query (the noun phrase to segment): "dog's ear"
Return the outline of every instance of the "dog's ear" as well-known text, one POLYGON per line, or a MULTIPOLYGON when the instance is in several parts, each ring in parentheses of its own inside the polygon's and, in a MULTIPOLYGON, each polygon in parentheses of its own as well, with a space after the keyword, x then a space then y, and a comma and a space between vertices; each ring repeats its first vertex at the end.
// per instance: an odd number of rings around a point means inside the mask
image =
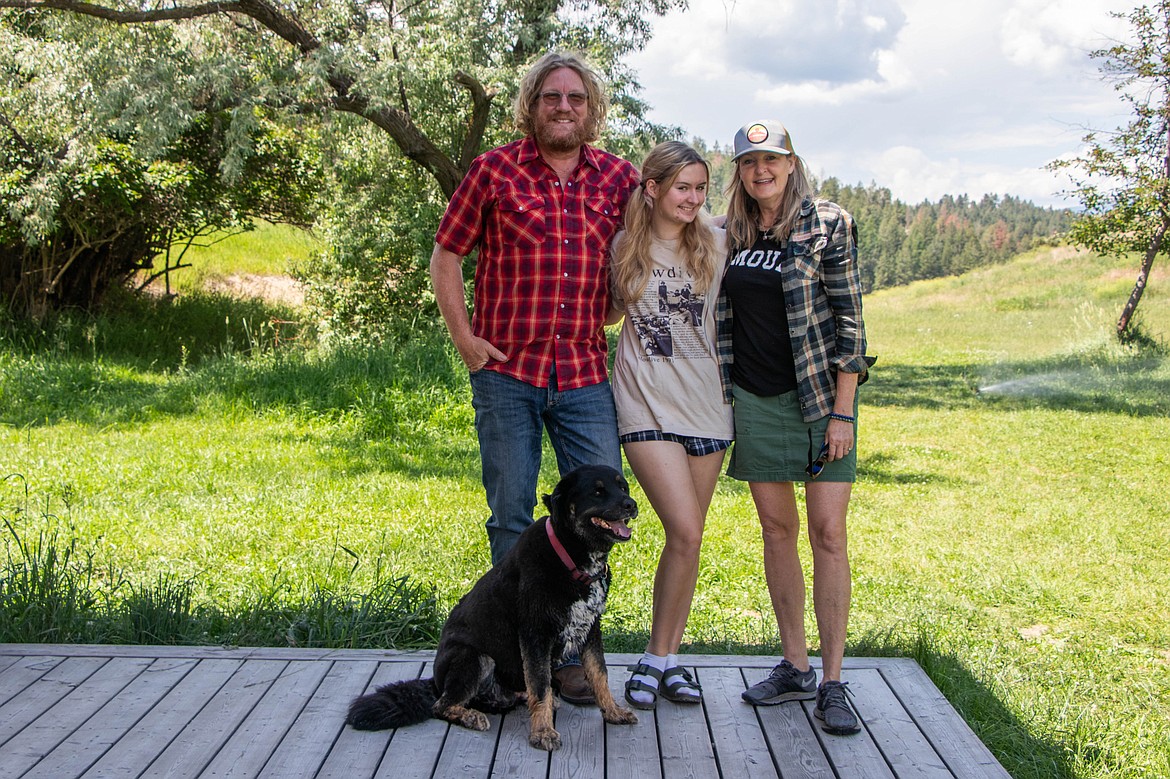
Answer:
POLYGON ((564 485, 564 478, 556 484, 551 494, 545 494, 541 497, 550 517, 557 517, 566 513, 566 506, 564 505, 567 491, 564 485))

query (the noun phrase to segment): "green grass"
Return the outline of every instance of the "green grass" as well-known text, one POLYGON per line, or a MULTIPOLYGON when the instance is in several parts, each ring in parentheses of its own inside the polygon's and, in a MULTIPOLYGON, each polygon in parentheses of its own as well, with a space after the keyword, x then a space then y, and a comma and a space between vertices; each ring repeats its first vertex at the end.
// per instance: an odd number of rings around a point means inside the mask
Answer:
POLYGON ((179 269, 171 275, 171 290, 180 294, 194 292, 232 276, 252 275, 259 276, 280 276, 288 274, 292 266, 323 248, 321 243, 310 231, 292 226, 257 222, 254 229, 240 234, 218 234, 202 239, 187 250, 182 259, 184 265, 189 263, 192 267, 179 269))
MULTIPOLYGON (((191 294, 169 305, 126 307, 118 320, 64 323, 48 335, 6 328, 0 339, 0 506, 8 558, 0 631, 30 624, 44 640, 224 641, 366 646, 424 641, 439 617, 488 565, 484 505, 466 376, 437 328, 383 351, 320 353, 277 345, 262 324, 284 310, 191 294), (50 613, 11 618, 20 593, 32 592, 50 613)), ((1170 389, 1170 278, 1156 274, 1141 305, 1143 329, 1162 349, 1121 348, 1109 336, 1137 266, 1059 250, 1036 252, 1003 266, 875 293, 865 299, 871 351, 879 360, 861 393, 860 472, 849 519, 854 589, 849 652, 914 656, 1015 777, 1144 777, 1170 774, 1170 389)), ((694 608, 685 640, 690 651, 773 653, 777 639, 763 579, 758 528, 746 485, 723 479, 712 506, 694 608)), ((613 554, 615 582, 604 623, 609 650, 640 650, 646 642, 654 565, 662 542, 662 529, 636 487, 643 509, 632 541, 613 554)), ((547 456, 540 487, 551 490, 556 470, 547 456)))

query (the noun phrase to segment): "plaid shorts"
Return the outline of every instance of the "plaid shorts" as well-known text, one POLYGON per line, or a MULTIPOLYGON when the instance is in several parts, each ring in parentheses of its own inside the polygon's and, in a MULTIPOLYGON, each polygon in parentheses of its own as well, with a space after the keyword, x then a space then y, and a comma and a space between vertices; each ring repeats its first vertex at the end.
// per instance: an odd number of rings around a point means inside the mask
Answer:
POLYGON ((627 434, 620 436, 620 443, 627 443, 653 441, 667 441, 677 443, 683 446, 688 455, 698 457, 722 452, 731 446, 731 440, 685 436, 653 430, 647 430, 627 434))

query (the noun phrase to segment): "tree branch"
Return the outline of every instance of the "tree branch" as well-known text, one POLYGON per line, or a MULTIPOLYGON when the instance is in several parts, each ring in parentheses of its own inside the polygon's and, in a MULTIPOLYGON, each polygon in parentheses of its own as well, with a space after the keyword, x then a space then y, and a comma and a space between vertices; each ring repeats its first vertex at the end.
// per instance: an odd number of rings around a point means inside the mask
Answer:
POLYGON ((1154 261, 1162 249, 1166 235, 1170 230, 1170 128, 1166 128, 1162 134, 1165 145, 1162 161, 1161 184, 1158 202, 1160 207, 1161 217, 1159 226, 1147 246, 1134 288, 1126 302, 1116 327, 1117 337, 1124 339, 1134 314, 1147 285, 1154 261))
MULTIPOLYGON (((245 15, 296 47, 305 59, 321 47, 322 43, 296 20, 265 0, 235 0, 231 2, 214 2, 194 6, 140 11, 122 11, 78 0, 0 0, 0 8, 59 10, 94 17, 120 24, 153 23, 192 19, 221 13, 245 15)), ((369 96, 351 92, 356 79, 331 66, 326 77, 335 94, 332 102, 335 108, 361 116, 388 133, 404 155, 432 174, 446 197, 450 198, 466 170, 443 153, 414 123, 407 112, 391 107, 371 109, 369 96)), ((473 106, 473 128, 481 110, 473 106)), ((477 146, 482 137, 481 129, 474 139, 477 146)))
POLYGON ((491 101, 497 93, 496 89, 487 90, 472 76, 462 71, 457 71, 453 80, 468 90, 472 101, 472 112, 464 139, 458 164, 463 171, 467 170, 478 153, 490 116, 491 101))
POLYGON ((0 111, 0 125, 6 128, 12 135, 16 143, 25 151, 30 154, 35 153, 35 149, 31 144, 27 142, 16 128, 11 122, 3 111, 0 111))
POLYGON ((95 17, 122 24, 169 21, 194 18, 221 12, 241 11, 239 2, 223 2, 207 3, 202 5, 143 11, 123 11, 76 0, 0 0, 0 8, 7 8, 28 10, 39 9, 62 10, 95 17))
POLYGON ((321 42, 292 18, 284 15, 274 6, 263 0, 236 0, 228 2, 154 9, 147 11, 124 11, 78 0, 0 0, 0 8, 17 8, 27 10, 42 8, 54 11, 62 11, 94 17, 118 24, 156 24, 160 22, 172 22, 224 13, 230 14, 235 13, 251 17, 299 49, 302 55, 321 48, 321 42))

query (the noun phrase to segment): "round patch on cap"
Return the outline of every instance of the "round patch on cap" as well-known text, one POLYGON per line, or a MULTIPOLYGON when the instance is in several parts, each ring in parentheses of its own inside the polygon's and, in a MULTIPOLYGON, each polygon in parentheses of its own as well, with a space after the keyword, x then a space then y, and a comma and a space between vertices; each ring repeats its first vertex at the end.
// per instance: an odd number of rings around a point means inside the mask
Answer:
POLYGON ((768 139, 768 128, 761 124, 754 124, 746 130, 747 139, 752 143, 762 143, 768 139))

